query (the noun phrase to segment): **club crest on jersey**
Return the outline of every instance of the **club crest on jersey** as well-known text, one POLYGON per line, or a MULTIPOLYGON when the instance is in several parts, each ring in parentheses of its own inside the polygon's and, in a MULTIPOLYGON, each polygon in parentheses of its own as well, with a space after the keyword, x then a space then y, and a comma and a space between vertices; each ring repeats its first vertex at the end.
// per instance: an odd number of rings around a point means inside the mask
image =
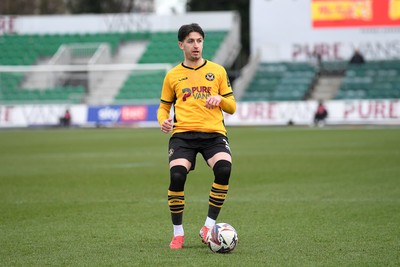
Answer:
POLYGON ((192 95, 192 91, 188 88, 184 88, 182 91, 184 94, 182 98, 183 101, 186 101, 188 97, 190 97, 192 95))
POLYGON ((207 73, 205 76, 205 78, 209 81, 213 81, 215 79, 215 75, 212 73, 207 73))

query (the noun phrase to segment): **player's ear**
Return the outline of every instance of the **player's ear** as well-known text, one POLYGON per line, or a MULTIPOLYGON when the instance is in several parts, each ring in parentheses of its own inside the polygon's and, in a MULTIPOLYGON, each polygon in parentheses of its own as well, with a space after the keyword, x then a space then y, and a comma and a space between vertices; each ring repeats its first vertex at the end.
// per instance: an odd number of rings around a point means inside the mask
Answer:
POLYGON ((183 50, 183 42, 178 41, 178 45, 181 50, 183 50))

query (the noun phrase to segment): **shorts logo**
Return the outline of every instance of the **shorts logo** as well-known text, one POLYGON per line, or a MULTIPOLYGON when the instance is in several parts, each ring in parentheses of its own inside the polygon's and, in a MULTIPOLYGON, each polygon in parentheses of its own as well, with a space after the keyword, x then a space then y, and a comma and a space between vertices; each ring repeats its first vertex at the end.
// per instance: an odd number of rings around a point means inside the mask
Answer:
POLYGON ((173 154, 174 153, 174 149, 169 149, 168 155, 170 158, 173 154))
POLYGON ((225 145, 226 149, 230 151, 231 152, 229 144, 227 140, 226 139, 222 139, 225 143, 225 145))
POLYGON ((215 79, 215 75, 212 73, 207 73, 205 76, 205 78, 209 81, 213 81, 215 79))

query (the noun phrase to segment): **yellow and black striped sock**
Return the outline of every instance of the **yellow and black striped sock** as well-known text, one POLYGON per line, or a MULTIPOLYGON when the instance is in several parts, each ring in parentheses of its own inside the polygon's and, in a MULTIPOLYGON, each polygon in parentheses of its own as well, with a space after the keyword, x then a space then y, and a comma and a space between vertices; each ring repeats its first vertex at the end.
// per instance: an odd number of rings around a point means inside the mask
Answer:
POLYGON ((217 218, 220 211, 227 196, 229 185, 222 185, 215 183, 213 183, 212 188, 209 195, 209 208, 208 217, 215 219, 217 218))
POLYGON ((185 201, 184 196, 184 191, 177 192, 169 190, 168 191, 168 204, 170 209, 172 221, 174 225, 180 225, 182 224, 182 220, 184 208, 185 201))

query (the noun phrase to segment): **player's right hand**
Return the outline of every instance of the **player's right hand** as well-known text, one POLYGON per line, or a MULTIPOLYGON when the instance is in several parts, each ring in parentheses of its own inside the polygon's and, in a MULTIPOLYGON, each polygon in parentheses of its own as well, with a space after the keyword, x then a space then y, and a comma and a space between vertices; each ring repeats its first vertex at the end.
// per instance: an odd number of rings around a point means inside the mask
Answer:
POLYGON ((162 132, 167 133, 169 133, 172 129, 172 120, 173 119, 169 118, 165 120, 164 121, 161 126, 161 128, 162 132))

